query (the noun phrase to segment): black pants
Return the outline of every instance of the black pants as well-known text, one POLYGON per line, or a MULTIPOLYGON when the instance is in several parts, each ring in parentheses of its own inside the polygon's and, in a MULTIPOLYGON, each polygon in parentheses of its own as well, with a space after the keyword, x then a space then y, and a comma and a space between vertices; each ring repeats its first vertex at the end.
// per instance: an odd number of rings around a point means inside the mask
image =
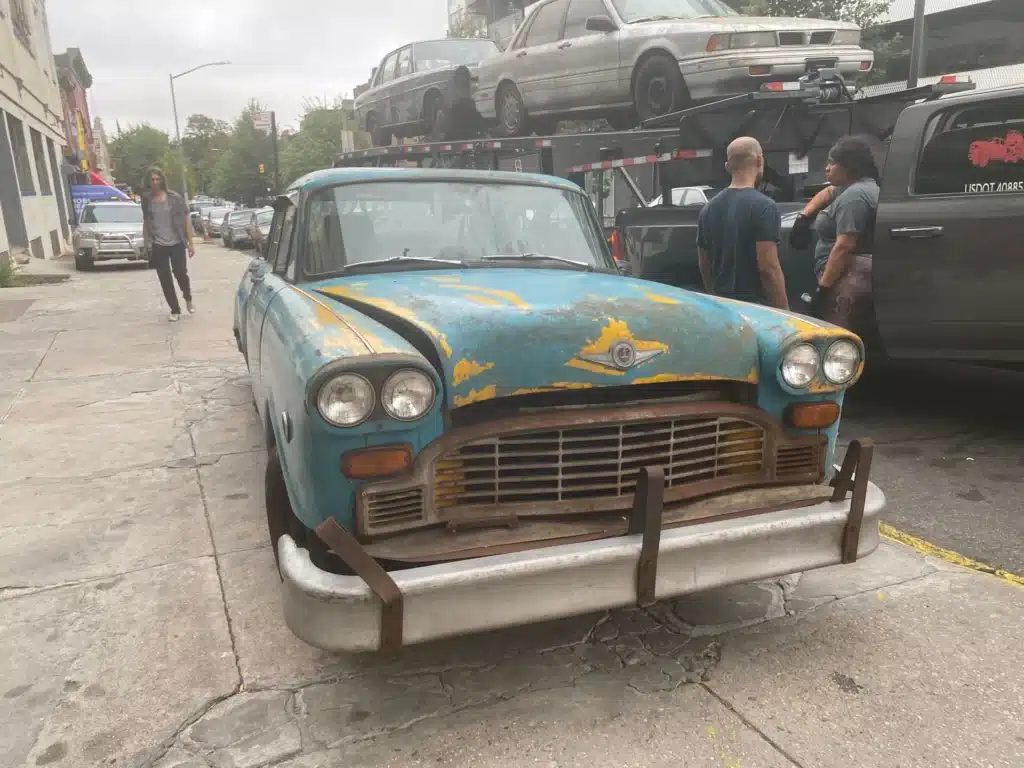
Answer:
POLYGON ((153 243, 152 248, 151 261, 157 272, 165 298, 173 314, 181 314, 181 309, 174 285, 175 278, 186 302, 190 302, 192 297, 187 267, 186 250, 185 244, 179 244, 171 246, 164 246, 153 243))

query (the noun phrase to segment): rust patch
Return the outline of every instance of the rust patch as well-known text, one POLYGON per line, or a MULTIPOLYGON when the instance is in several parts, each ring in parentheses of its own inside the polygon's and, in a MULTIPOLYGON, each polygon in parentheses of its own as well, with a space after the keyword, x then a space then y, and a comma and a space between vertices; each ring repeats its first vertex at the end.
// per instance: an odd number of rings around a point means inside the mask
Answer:
POLYGON ((576 382, 554 382, 547 386, 518 389, 511 393, 511 396, 515 396, 533 394, 562 390, 585 389, 589 389, 594 387, 592 383, 576 382))
POLYGON ((482 364, 466 359, 464 359, 457 362, 454 367, 453 376, 453 385, 458 386, 468 380, 493 368, 495 364, 491 363, 482 364))
POLYGON ((460 396, 456 395, 454 398, 454 407, 460 407, 495 398, 497 395, 497 386, 493 384, 485 387, 479 390, 472 390, 467 396, 460 396))

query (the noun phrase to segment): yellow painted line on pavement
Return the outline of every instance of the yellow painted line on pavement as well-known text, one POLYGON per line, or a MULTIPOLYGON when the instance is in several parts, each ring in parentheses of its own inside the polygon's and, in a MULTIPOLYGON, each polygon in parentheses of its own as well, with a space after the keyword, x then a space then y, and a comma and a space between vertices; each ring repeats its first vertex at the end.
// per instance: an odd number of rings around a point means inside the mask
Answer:
POLYGON ((929 542, 903 532, 883 523, 879 527, 881 535, 890 540, 904 544, 926 555, 938 558, 964 568, 992 575, 1006 582, 1024 589, 1024 577, 985 564, 950 550, 942 548, 929 542))

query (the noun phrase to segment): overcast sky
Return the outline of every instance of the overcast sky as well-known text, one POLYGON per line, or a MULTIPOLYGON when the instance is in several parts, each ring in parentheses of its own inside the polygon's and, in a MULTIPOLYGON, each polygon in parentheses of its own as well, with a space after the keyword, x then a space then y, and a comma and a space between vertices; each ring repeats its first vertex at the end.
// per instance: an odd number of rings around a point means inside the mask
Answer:
POLYGON ((233 65, 202 70, 175 81, 182 130, 188 115, 199 113, 232 121, 252 97, 277 112, 280 127, 297 127, 305 97, 333 99, 365 81, 385 53, 409 41, 443 36, 446 26, 446 0, 47 0, 47 6, 54 54, 78 46, 94 80, 90 93, 92 115, 102 117, 109 136, 115 133, 115 120, 125 129, 130 124, 145 122, 174 134, 168 77, 209 61, 230 60, 233 65))

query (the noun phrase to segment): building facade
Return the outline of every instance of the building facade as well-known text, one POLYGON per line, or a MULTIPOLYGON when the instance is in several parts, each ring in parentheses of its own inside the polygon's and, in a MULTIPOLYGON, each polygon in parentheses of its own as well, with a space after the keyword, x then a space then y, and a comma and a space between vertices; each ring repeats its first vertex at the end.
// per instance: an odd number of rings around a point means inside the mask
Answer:
POLYGON ((113 179, 113 170, 110 159, 105 131, 102 121, 98 116, 94 119, 92 135, 93 139, 92 148, 92 155, 94 163, 94 170, 102 177, 110 183, 113 179))
POLYGON ((50 45, 50 36, 44 0, 0 0, 0 259, 53 258, 62 255, 70 236, 69 215, 72 203, 60 164, 65 144, 64 125, 58 76, 50 45))
MULTIPOLYGON (((932 82, 941 75, 960 74, 969 76, 981 89, 1019 81, 1024 58, 1024 0, 927 0, 925 7, 925 54, 920 83, 932 82)), ((885 64, 887 83, 867 90, 874 93, 904 87, 910 75, 910 45, 913 34, 914 0, 894 0, 880 31, 885 38, 899 40, 895 52, 885 64)))
POLYGON ((55 56, 61 96, 65 136, 65 158, 68 163, 84 172, 95 168, 93 125, 88 104, 87 90, 92 86, 92 79, 78 48, 70 48, 65 52, 55 56))

